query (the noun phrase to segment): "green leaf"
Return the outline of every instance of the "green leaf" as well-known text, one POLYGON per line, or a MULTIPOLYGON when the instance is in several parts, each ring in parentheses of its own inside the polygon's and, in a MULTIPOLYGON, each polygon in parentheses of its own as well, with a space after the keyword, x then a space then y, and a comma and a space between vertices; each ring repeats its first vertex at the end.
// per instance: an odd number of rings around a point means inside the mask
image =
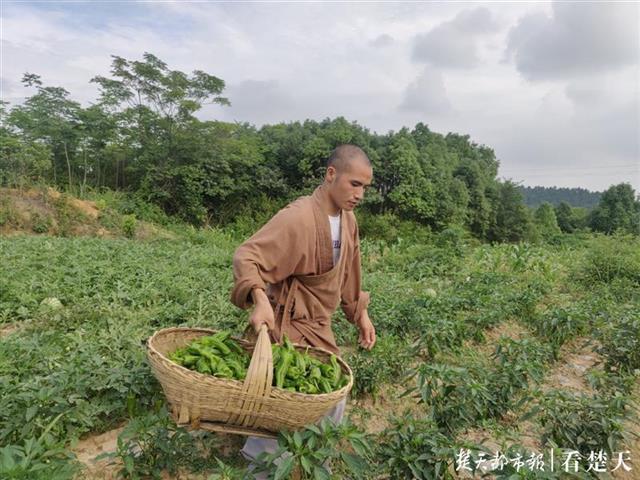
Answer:
POLYGON ((26 420, 28 422, 34 417, 38 410, 38 406, 37 405, 33 405, 26 410, 26 416, 25 414, 26 420))
POLYGON ((1 450, 2 452, 2 461, 0 464, 0 471, 6 472, 10 471, 14 468, 15 464, 11 450, 11 446, 7 446, 1 450))
POLYGON ((322 466, 316 466, 314 470, 314 480, 330 480, 331 476, 327 469, 322 466))
POLYGON ((361 474, 365 472, 367 465, 360 456, 359 456, 344 452, 343 451, 340 455, 342 459, 351 471, 355 473, 359 473, 361 474))
POLYGON ((293 435, 293 442, 296 448, 296 449, 300 449, 302 446, 302 437, 299 431, 296 431, 293 435))
POLYGON ((134 461, 133 457, 129 456, 125 456, 123 460, 124 460, 124 464, 126 471, 131 475, 134 471, 134 461))
POLYGON ((307 456, 304 455, 300 457, 300 462, 302 467, 307 474, 311 474, 313 466, 311 462, 307 456))
POLYGON ((274 480, 282 480, 287 479, 290 475, 293 469, 295 461, 295 457, 289 456, 281 461, 276 470, 274 476, 274 480))
POLYGON ((317 435, 321 435, 321 432, 319 428, 315 425, 309 425, 305 427, 307 428, 306 429, 311 431, 317 435))

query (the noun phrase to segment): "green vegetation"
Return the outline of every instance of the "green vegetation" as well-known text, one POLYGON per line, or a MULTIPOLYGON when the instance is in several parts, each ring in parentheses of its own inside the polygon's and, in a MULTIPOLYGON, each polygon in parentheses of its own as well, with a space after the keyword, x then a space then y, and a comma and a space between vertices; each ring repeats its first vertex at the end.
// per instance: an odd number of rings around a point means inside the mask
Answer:
POLYGON ((536 187, 522 186, 520 188, 523 194, 525 203, 529 208, 536 208, 543 203, 547 202, 555 206, 565 203, 573 207, 579 207, 587 209, 591 209, 598 205, 602 192, 592 192, 583 188, 565 188, 534 186, 536 187))
MULTIPOLYGON (((338 433, 327 426, 300 438, 282 433, 282 447, 294 453, 294 464, 284 466, 264 458, 267 471, 295 467, 322 475, 323 462, 330 458, 335 474, 356 478, 363 464, 385 475, 443 478, 451 474, 457 450, 466 444, 476 454, 481 448, 465 439, 464 432, 471 428, 513 428, 511 417, 519 415, 538 426, 540 446, 620 451, 633 406, 633 389, 640 368, 638 256, 640 241, 632 236, 572 237, 571 241, 548 245, 482 245, 455 230, 432 234, 415 229, 414 236, 387 243, 371 236, 362 240, 365 288, 373 294, 370 313, 380 337, 373 351, 357 350, 355 329, 337 312, 334 327, 339 343, 348 347, 345 358, 355 372, 352 401, 376 398, 390 417, 388 428, 368 433, 371 452, 332 447, 349 443, 354 433, 366 433, 367 420, 338 433), (591 351, 602 359, 602 365, 585 372, 583 392, 539 388, 576 338, 592 342, 591 351), (506 325, 518 325, 519 333, 494 335, 506 325), (312 445, 323 444, 327 455, 314 458, 312 445), (394 423, 408 404, 414 405, 412 415, 394 423), (397 389, 408 391, 404 397, 389 396, 397 389), (357 459, 339 454, 353 452, 357 459), (416 438, 414 445, 403 438, 416 438)), ((42 236, 0 237, 0 323, 13 329, 0 339, 0 441, 3 445, 0 466, 3 478, 68 478, 83 471, 72 455, 74 440, 127 424, 112 460, 123 477, 157 476, 162 472, 183 471, 237 474, 247 465, 234 449, 223 449, 216 434, 190 436, 170 422, 162 392, 147 363, 143 343, 157 329, 177 325, 208 327, 240 334, 246 325, 246 314, 229 304, 231 254, 242 237, 230 228, 195 230, 183 227, 174 238, 159 238, 145 242, 126 239, 69 238, 42 236)))
MULTIPOLYGON (((598 206, 544 197, 534 212, 524 204, 522 187, 497 180, 498 162, 491 148, 473 143, 467 135, 434 133, 423 123, 381 136, 343 118, 261 126, 200 120, 194 115, 206 102, 226 106, 223 80, 198 70, 188 74, 172 70, 156 56, 145 54, 142 62, 113 57, 111 77, 94 77, 101 96, 93 106, 82 108, 64 88, 44 86, 39 76, 26 73, 22 82, 36 92, 21 105, 1 110, 0 188, 0 216, 0 252, 0 478, 23 479, 86 478, 87 470, 74 456, 77 440, 124 426, 111 459, 123 478, 159 478, 168 474, 211 474, 213 478, 240 478, 246 466, 230 436, 189 432, 174 425, 164 396, 146 361, 145 340, 160 328, 179 325, 208 327, 240 336, 248 317, 229 302, 234 249, 289 201, 312 190, 321 181, 325 159, 338 144, 355 143, 365 149, 374 167, 374 183, 358 213, 365 289, 371 292, 369 312, 379 335, 374 351, 358 350, 355 328, 337 311, 332 328, 355 374, 351 400, 364 414, 362 423, 336 426, 326 423, 279 435, 280 450, 290 454, 283 462, 265 454, 259 467, 279 479, 296 470, 305 478, 367 478, 372 474, 393 478, 455 478, 457 452, 464 447, 476 461, 487 451, 469 433, 480 429, 499 442, 503 456, 525 457, 524 428, 544 453, 601 449, 611 454, 626 448, 640 370, 640 202, 630 184, 613 185, 599 197, 598 206), (594 360, 564 388, 556 381, 569 356, 583 351, 594 360)), ((276 386, 301 391, 327 391, 344 385, 335 358, 330 365, 315 365, 286 346, 274 348, 276 386)), ((498 478, 567 478, 556 472, 525 472, 517 462, 496 473, 498 478)), ((199 370, 223 365, 209 353, 199 370)), ((241 380, 245 364, 227 368, 241 380)), ((177 360, 190 363, 187 350, 177 360)), ((590 476, 583 466, 577 477, 590 476)))

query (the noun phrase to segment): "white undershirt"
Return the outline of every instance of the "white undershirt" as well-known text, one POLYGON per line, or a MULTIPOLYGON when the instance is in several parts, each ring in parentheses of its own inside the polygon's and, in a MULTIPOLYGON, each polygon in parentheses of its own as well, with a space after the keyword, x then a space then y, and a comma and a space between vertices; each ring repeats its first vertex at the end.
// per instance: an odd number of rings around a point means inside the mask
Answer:
POLYGON ((340 253, 341 243, 340 228, 341 230, 340 213, 336 216, 329 215, 330 224, 333 249, 333 264, 336 265, 338 261, 340 253))

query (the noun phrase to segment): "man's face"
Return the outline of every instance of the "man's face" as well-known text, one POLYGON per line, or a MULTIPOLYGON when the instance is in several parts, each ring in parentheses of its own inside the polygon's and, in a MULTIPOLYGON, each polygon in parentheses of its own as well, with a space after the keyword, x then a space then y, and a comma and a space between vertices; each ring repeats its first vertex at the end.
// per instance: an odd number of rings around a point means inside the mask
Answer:
POLYGON ((372 169, 363 159, 350 162, 352 163, 341 172, 337 172, 333 166, 328 167, 327 175, 327 179, 329 183, 329 195, 335 207, 349 211, 353 210, 364 198, 365 189, 371 184, 372 178, 372 169))

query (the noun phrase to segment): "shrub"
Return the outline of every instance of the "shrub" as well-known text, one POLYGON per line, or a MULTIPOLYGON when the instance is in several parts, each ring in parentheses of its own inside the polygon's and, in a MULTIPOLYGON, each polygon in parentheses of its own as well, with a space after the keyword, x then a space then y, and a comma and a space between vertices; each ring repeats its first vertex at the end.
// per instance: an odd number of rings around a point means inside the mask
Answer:
POLYGON ((41 215, 35 211, 31 216, 32 230, 36 233, 47 233, 52 223, 50 215, 41 215))
POLYGON ((124 215, 122 221, 121 226, 122 230, 126 237, 131 238, 135 236, 137 222, 136 217, 134 214, 124 215))
POLYGON ((591 247, 575 273, 576 278, 582 283, 587 286, 600 283, 610 283, 617 279, 624 279, 636 286, 640 286, 640 241, 628 235, 616 235, 612 237, 598 237, 592 242, 591 247))

